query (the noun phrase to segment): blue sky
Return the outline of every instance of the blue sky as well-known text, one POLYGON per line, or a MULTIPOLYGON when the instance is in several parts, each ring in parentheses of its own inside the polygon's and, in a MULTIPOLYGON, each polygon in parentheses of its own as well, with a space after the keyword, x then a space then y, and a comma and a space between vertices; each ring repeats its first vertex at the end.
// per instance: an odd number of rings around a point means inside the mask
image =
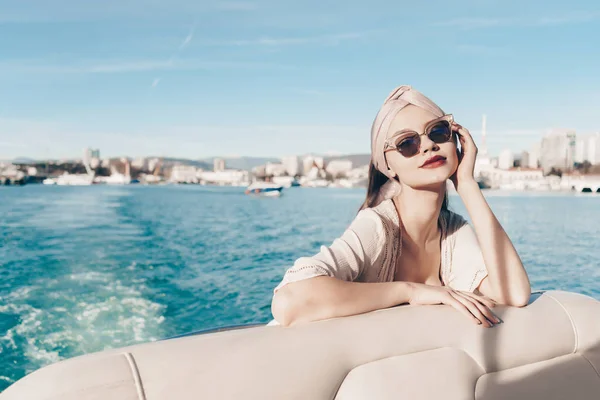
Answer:
POLYGON ((155 155, 197 158, 218 155, 278 156, 308 153, 367 153, 369 149, 369 127, 381 103, 394 86, 408 83, 425 93, 480 138, 481 114, 488 115, 488 148, 496 154, 504 148, 528 149, 550 128, 571 128, 582 134, 600 130, 600 3, 591 1, 515 1, 511 0, 407 1, 315 1, 251 0, 247 1, 121 0, 0 0, 0 159, 24 156, 35 158, 80 157, 83 147, 99 147, 103 156, 134 156, 155 155))

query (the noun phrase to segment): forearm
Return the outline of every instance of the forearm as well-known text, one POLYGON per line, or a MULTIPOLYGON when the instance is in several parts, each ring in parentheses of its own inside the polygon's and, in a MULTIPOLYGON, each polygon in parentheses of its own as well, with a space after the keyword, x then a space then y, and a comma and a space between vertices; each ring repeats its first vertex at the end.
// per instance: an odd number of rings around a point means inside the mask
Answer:
POLYGON ((275 319, 283 325, 293 325, 299 323, 359 314, 403 304, 409 302, 410 286, 404 282, 370 283, 349 282, 325 276, 321 276, 289 284, 278 291, 273 298, 272 310, 275 319))
POLYGON ((482 293, 503 304, 519 306, 526 305, 531 293, 530 282, 521 260, 510 239, 489 206, 476 182, 461 182, 459 193, 470 216, 482 253, 488 273, 488 277, 484 282, 481 289, 482 293))

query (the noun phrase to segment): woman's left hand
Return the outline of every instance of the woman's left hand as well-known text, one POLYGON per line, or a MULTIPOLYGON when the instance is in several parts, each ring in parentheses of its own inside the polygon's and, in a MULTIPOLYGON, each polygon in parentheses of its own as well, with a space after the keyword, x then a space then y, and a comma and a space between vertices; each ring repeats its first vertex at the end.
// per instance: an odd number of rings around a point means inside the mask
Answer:
POLYGON ((457 191, 458 191, 460 184, 466 182, 475 182, 474 173, 475 162, 478 150, 472 137, 468 130, 457 123, 453 123, 452 130, 457 133, 461 145, 461 149, 458 153, 458 167, 456 172, 450 177, 457 191))

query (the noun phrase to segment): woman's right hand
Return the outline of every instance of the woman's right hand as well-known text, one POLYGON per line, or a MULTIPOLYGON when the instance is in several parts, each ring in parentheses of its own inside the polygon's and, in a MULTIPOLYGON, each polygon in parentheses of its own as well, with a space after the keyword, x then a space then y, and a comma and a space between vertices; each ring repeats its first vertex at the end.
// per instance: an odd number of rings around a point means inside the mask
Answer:
POLYGON ((486 297, 476 295, 470 292, 458 291, 445 286, 436 286, 424 284, 410 283, 410 287, 409 304, 416 305, 427 305, 444 304, 452 306, 475 323, 487 327, 491 327, 495 324, 500 323, 500 320, 494 315, 490 309, 494 307, 495 303, 490 299, 486 297))

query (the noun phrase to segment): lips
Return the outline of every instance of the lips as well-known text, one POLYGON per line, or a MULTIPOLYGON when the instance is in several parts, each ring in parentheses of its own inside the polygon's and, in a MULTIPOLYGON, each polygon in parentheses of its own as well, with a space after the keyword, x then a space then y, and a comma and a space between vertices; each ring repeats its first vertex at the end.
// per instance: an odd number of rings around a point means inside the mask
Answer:
POLYGON ((446 158, 442 156, 437 155, 435 156, 434 156, 425 161, 421 166, 422 167, 424 167, 430 164, 440 161, 445 161, 446 159, 446 158))

